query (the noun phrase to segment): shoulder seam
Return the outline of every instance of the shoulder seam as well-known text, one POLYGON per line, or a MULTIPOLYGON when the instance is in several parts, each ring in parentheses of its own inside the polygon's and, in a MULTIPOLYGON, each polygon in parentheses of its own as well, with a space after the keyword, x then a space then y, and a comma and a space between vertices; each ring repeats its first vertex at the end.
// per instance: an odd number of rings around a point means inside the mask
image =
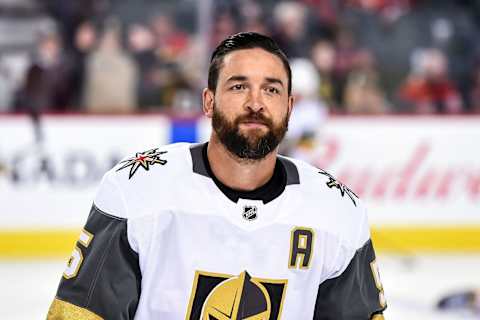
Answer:
POLYGON ((361 250, 367 246, 368 244, 372 242, 370 236, 364 243, 361 247, 357 248, 356 251, 357 252, 361 250))
POLYGON ((94 202, 92 205, 98 212, 107 217, 117 220, 121 221, 125 221, 128 219, 126 218, 118 217, 110 214, 102 210, 97 206, 96 206, 94 202))

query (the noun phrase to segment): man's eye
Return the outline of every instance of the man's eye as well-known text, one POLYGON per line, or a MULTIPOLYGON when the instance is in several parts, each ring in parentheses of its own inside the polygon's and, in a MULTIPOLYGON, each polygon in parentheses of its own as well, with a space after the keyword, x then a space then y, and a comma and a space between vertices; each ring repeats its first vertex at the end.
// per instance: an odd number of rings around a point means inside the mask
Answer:
POLYGON ((275 94, 279 94, 280 92, 277 88, 273 87, 267 87, 266 90, 268 93, 275 94))
POLYGON ((233 86, 230 88, 233 90, 242 90, 246 88, 247 87, 243 84, 237 84, 233 86))

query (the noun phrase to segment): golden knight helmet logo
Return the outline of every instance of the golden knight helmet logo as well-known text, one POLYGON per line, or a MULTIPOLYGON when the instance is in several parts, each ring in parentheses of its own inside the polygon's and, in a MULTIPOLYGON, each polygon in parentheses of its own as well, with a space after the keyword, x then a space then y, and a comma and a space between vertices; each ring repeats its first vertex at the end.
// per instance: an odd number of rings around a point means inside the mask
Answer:
POLYGON ((261 283, 255 280, 244 270, 239 276, 228 279, 218 284, 211 292, 205 301, 202 311, 201 320, 269 320, 271 311, 271 301, 267 290, 261 283))

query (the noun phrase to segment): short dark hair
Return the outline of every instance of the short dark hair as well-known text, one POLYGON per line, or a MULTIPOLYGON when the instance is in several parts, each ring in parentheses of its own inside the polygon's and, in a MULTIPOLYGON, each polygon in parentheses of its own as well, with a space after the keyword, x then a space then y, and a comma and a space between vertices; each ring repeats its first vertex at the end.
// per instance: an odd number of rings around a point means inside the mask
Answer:
POLYGON ((263 49, 272 54, 280 58, 286 71, 288 79, 288 94, 291 95, 291 68, 287 57, 274 40, 267 36, 253 32, 242 32, 230 36, 220 43, 213 52, 211 57, 208 74, 208 87, 211 91, 215 92, 219 76, 219 72, 223 62, 223 58, 229 53, 237 50, 259 48, 263 49))

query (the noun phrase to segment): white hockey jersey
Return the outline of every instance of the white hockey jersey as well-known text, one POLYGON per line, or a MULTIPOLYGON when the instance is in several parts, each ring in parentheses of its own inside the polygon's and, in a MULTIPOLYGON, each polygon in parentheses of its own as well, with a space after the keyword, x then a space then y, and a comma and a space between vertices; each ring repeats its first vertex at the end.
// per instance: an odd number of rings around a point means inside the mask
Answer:
POLYGON ((273 180, 254 192, 237 192, 221 184, 212 174, 206 155, 206 144, 190 144, 182 143, 149 150, 122 161, 104 176, 88 219, 66 268, 55 299, 49 311, 48 319, 159 319, 163 320, 284 319, 383 319, 381 314, 386 306, 371 241, 365 208, 353 192, 325 172, 302 162, 278 156, 273 180))

